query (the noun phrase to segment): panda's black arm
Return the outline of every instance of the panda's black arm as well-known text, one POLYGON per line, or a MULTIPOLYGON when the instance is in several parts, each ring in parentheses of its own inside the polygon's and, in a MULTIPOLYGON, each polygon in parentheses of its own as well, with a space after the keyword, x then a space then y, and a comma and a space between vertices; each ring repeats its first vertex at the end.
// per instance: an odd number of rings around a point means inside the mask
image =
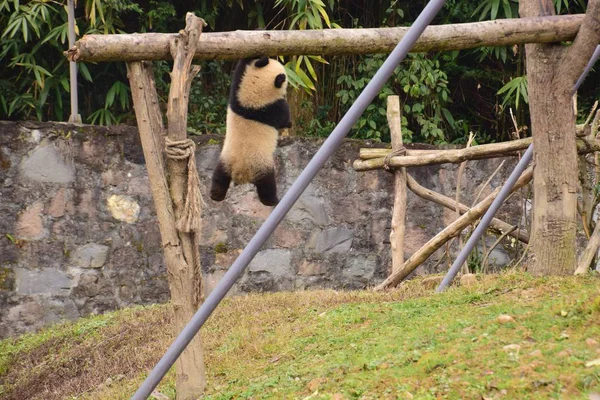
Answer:
POLYGON ((285 99, 281 99, 269 105, 259 109, 248 108, 241 106, 234 95, 234 100, 230 104, 231 109, 237 114, 244 118, 260 122, 273 127, 276 129, 291 128, 292 124, 291 122, 289 105, 285 99))
POLYGON ((271 111, 272 115, 277 116, 275 123, 278 125, 274 127, 277 129, 290 128, 292 127, 291 116, 289 105, 286 100, 281 100, 269 107, 273 108, 271 111))

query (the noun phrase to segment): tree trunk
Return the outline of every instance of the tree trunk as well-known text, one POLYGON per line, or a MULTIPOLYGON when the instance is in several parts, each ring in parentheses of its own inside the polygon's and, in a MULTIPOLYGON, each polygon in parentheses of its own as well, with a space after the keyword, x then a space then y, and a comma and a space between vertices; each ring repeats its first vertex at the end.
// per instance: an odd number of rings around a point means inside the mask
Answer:
MULTIPOLYGON (((525 45, 530 110, 535 162, 532 232, 530 238, 532 246, 527 270, 535 275, 571 275, 576 263, 577 200, 578 170, 575 124, 572 96, 574 85, 594 51, 600 38, 599 0, 589 0, 586 17, 574 42, 569 48, 559 44, 529 44, 525 45)), ((524 17, 549 16, 555 13, 553 0, 520 0, 520 14, 524 17)))
MULTIPOLYGON (((196 49, 195 57, 199 59, 225 59, 232 60, 248 57, 263 55, 271 56, 368 54, 387 53, 391 52, 408 30, 405 26, 393 28, 340 29, 261 31, 244 31, 203 33, 202 45, 196 49)), ((472 23, 441 25, 427 27, 411 51, 418 52, 468 49, 483 46, 501 46, 528 43, 545 43, 572 40, 575 36, 583 19, 583 15, 567 15, 548 18, 504 19, 472 23)), ((66 54, 70 61, 89 62, 155 60, 171 60, 170 44, 177 34, 146 33, 142 34, 84 35, 66 54)))

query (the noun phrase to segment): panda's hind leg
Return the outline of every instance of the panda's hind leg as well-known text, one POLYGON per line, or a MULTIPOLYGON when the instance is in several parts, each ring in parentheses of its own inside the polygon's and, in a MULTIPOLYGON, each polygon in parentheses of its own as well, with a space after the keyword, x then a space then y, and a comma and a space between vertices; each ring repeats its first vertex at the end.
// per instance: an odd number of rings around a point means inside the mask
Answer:
POLYGON ((268 172, 262 175, 254 182, 257 189, 257 193, 261 203, 267 206, 274 206, 278 204, 279 200, 277 196, 276 180, 274 168, 271 168, 268 172))
POLYGON ((231 182, 231 176, 230 174, 221 160, 220 159, 213 173, 212 178, 211 184, 210 195, 211 199, 215 201, 220 201, 224 200, 231 182))

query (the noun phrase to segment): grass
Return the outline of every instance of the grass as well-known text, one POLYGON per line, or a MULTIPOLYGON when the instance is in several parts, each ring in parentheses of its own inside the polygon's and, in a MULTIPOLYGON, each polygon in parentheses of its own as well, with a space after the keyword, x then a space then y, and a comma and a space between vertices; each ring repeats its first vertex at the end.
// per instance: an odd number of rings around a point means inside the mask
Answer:
MULTIPOLYGON (((497 276, 480 276, 477 287, 455 288, 436 296, 417 279, 387 293, 319 291, 254 295, 227 299, 211 318, 203 332, 209 386, 203 399, 422 399, 541 398, 588 399, 591 394, 600 392, 600 366, 585 367, 585 363, 600 358, 600 282, 597 277, 561 278, 534 278, 524 274, 511 273, 497 276), (513 322, 499 323, 498 315, 512 315, 513 322)), ((169 306, 138 307, 49 328, 40 332, 0 342, 0 399, 128 399, 172 341, 169 306)), ((174 399, 174 375, 172 370, 157 389, 164 395, 174 399)))

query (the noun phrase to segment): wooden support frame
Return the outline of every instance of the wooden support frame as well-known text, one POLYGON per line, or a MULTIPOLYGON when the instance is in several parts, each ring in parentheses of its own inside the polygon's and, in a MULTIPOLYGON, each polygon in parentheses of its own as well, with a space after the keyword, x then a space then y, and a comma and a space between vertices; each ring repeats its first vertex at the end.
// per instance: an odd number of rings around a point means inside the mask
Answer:
MULTIPOLYGON (((127 63, 128 72, 138 127, 148 172, 150 185, 157 214, 168 274, 171 297, 174 313, 174 329, 177 333, 186 325, 202 302, 202 286, 198 240, 199 232, 182 232, 177 229, 176 220, 181 217, 185 199, 188 173, 186 161, 169 159, 167 163, 170 180, 169 188, 163 155, 166 137, 172 141, 181 141, 187 138, 187 120, 188 98, 191 82, 198 69, 191 66, 192 59, 204 22, 189 12, 186 17, 186 29, 182 31, 172 45, 175 61, 173 69, 168 111, 168 136, 163 125, 151 64, 139 61, 127 63)), ((204 391, 206 384, 203 349, 201 336, 197 335, 187 347, 176 362, 176 387, 178 400, 190 400, 198 397, 204 391)))
MULTIPOLYGON (((400 269, 393 273, 384 281, 374 288, 377 291, 388 289, 396 286, 450 239, 454 237, 466 227, 482 216, 492 203, 502 188, 498 188, 466 213, 449 225, 430 240, 407 260, 400 269)), ((527 184, 533 178, 533 167, 529 167, 520 177, 511 191, 512 193, 527 184)))

